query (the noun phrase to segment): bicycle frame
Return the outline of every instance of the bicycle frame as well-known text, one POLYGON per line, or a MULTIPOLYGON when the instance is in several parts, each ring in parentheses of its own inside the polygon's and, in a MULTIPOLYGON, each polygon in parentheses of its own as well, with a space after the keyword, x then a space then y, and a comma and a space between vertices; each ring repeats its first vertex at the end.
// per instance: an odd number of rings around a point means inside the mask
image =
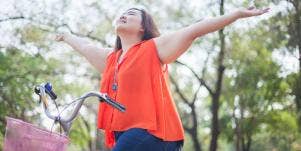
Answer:
POLYGON ((79 102, 76 106, 70 117, 66 118, 62 118, 60 115, 56 115, 56 116, 51 114, 48 108, 48 99, 47 94, 48 94, 53 102, 55 102, 56 96, 54 92, 46 86, 48 84, 42 84, 35 88, 35 91, 38 96, 39 95, 41 103, 42 101, 43 103, 43 105, 44 111, 48 118, 49 118, 57 122, 62 126, 64 133, 64 135, 68 135, 73 121, 78 114, 79 111, 83 103, 87 98, 92 97, 96 97, 98 98, 100 102, 104 102, 110 105, 118 110, 122 112, 125 112, 126 108, 122 105, 112 99, 105 93, 94 92, 92 91, 87 93, 76 99, 74 100, 79 100, 79 102), (52 94, 53 96, 49 95, 52 94))
MULTIPOLYGON (((35 87, 35 92, 40 98, 40 102, 42 102, 44 111, 47 117, 57 122, 62 126, 63 130, 63 135, 50 131, 42 129, 32 124, 25 122, 21 120, 7 117, 6 119, 7 121, 5 137, 3 151, 26 151, 30 150, 39 151, 65 151, 67 148, 69 140, 68 135, 73 121, 76 117, 81 107, 86 99, 90 97, 97 97, 100 102, 103 102, 108 104, 120 111, 125 113, 125 107, 112 99, 108 95, 104 93, 94 92, 89 92, 74 100, 71 104, 78 101, 75 108, 70 116, 64 118, 59 115, 62 113, 58 113, 58 115, 54 115, 50 113, 48 106, 48 99, 52 100, 57 107, 55 100, 57 98, 56 94, 52 91, 52 87, 50 83, 46 83, 35 87)), ((69 103, 67 107, 70 105, 69 103)), ((62 111, 64 111, 65 107, 62 111)))

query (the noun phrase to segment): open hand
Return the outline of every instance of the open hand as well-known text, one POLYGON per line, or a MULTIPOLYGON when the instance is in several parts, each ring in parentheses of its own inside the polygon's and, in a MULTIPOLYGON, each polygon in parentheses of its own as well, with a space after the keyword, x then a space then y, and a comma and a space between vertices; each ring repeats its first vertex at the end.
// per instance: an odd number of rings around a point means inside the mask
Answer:
POLYGON ((237 11, 238 14, 240 18, 244 18, 248 17, 257 16, 261 15, 269 11, 270 9, 271 8, 259 9, 258 9, 253 6, 252 7, 246 8, 242 8, 237 11))
POLYGON ((57 34, 55 38, 56 41, 64 41, 65 37, 65 34, 57 34))

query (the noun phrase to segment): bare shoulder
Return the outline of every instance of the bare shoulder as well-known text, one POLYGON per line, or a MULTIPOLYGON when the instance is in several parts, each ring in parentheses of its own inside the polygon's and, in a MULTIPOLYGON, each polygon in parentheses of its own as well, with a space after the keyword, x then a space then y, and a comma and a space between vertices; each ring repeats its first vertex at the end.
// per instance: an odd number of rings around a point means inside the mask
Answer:
POLYGON ((176 60, 180 55, 186 51, 191 44, 194 39, 191 33, 192 33, 190 27, 186 27, 160 36, 153 39, 157 48, 158 54, 160 59, 163 64, 167 64, 172 62, 176 60))

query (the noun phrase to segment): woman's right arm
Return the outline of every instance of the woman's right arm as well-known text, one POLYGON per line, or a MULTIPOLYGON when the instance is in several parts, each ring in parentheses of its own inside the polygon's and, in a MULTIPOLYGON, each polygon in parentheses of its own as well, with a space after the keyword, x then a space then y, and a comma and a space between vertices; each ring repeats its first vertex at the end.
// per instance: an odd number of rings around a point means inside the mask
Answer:
POLYGON ((102 73, 106 63, 106 57, 114 50, 111 48, 102 48, 96 47, 96 46, 91 44, 85 40, 83 39, 70 34, 60 34, 56 36, 56 41, 62 41, 66 43, 72 47, 75 50, 85 57, 91 65, 95 67, 100 73, 102 73))

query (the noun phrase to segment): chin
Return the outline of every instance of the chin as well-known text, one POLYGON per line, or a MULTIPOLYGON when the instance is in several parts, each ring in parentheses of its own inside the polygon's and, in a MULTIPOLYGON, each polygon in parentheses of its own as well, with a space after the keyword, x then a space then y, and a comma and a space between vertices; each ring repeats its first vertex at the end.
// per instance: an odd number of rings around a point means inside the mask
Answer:
POLYGON ((134 28, 126 25, 117 25, 115 29, 115 31, 117 34, 126 33, 132 33, 137 32, 135 31, 137 30, 133 29, 134 28))
POLYGON ((122 25, 118 25, 115 27, 115 31, 117 34, 120 33, 124 32, 126 30, 122 25))

